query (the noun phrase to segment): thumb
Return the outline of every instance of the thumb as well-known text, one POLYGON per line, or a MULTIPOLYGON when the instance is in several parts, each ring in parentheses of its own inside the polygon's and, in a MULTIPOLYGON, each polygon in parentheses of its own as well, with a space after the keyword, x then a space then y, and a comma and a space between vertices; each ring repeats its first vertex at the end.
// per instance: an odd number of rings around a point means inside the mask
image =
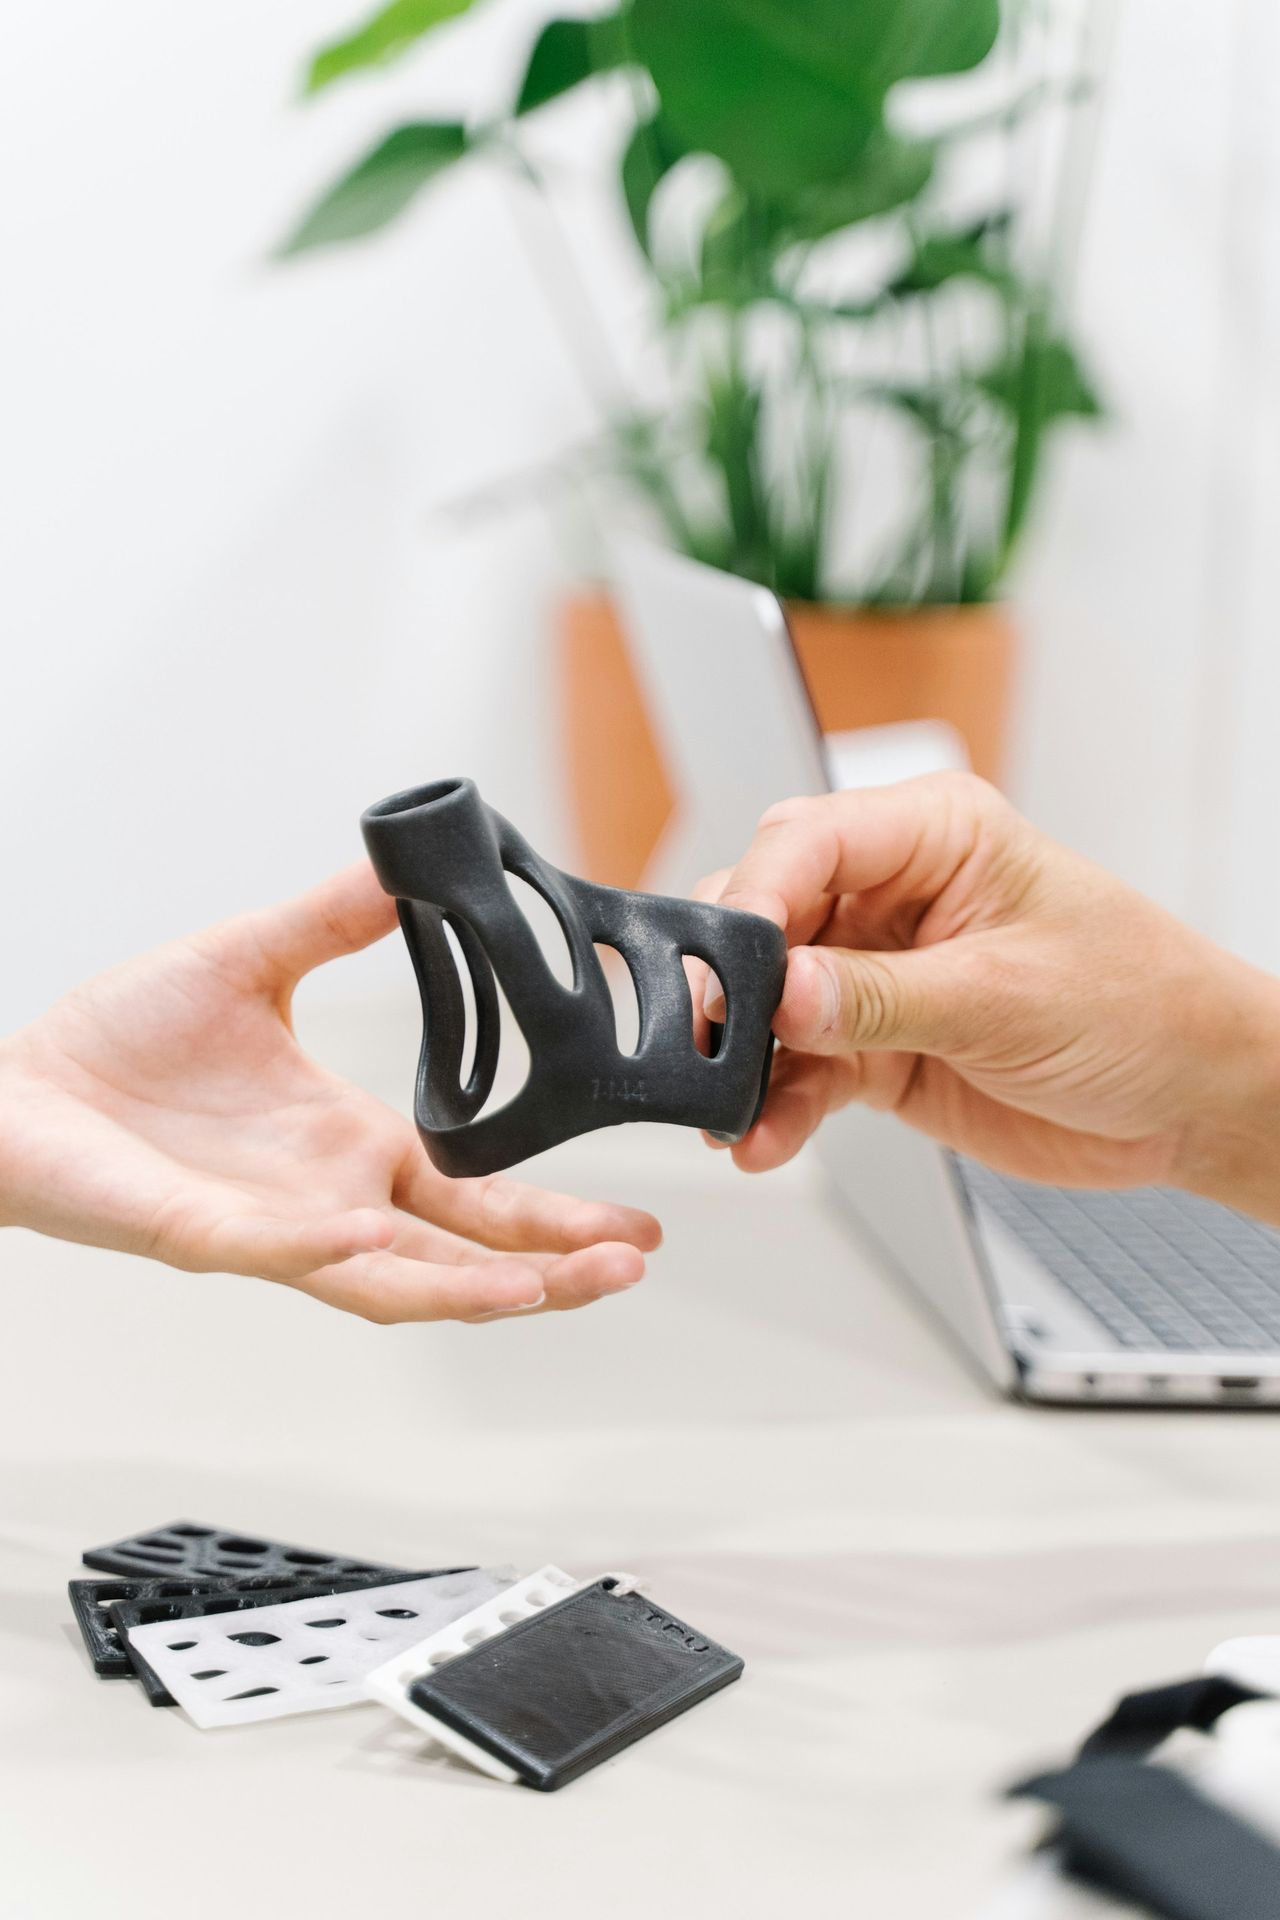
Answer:
POLYGON ((791 952, 784 990, 772 1029, 780 1041, 792 1051, 831 1056, 862 1049, 918 1052, 945 1055, 967 1049, 981 1038, 985 1013, 973 989, 971 969, 959 963, 954 947, 942 942, 936 946, 899 952, 854 951, 832 948, 797 948, 791 952))
POLYGON ((380 887, 368 861, 350 867, 293 899, 233 921, 222 930, 225 938, 246 938, 256 953, 265 957, 271 975, 292 984, 319 965, 362 949, 383 937, 396 926, 396 903, 380 887))

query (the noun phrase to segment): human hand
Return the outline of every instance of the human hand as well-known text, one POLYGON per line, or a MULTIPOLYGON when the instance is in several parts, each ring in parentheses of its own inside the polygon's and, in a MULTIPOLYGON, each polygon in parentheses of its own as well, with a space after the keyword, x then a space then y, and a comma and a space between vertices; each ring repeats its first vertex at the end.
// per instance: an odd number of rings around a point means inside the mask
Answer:
POLYGON ((395 906, 361 864, 287 904, 238 918, 150 953, 87 983, 0 1046, 0 1222, 147 1256, 187 1270, 232 1272, 277 1280, 374 1321, 477 1319, 515 1310, 575 1308, 634 1284, 661 1235, 656 1220, 634 1209, 575 1200, 502 1178, 450 1180, 430 1166, 411 1124, 376 1099, 324 1070, 304 1053, 291 1030, 290 1003, 299 978, 319 965, 368 945, 395 926, 395 906))
POLYGON ((1012 1174, 1061 1185, 1113 1187, 1158 1182, 1180 1185, 1280 1221, 1280 985, 1195 933, 1111 876, 1040 834, 988 785, 968 775, 941 775, 889 787, 782 803, 764 815, 752 846, 736 868, 703 884, 703 896, 765 915, 785 930, 792 952, 774 1031, 780 1043, 762 1117, 732 1154, 743 1169, 762 1171, 790 1159, 827 1113, 853 1100, 891 1110, 940 1141, 1012 1174))

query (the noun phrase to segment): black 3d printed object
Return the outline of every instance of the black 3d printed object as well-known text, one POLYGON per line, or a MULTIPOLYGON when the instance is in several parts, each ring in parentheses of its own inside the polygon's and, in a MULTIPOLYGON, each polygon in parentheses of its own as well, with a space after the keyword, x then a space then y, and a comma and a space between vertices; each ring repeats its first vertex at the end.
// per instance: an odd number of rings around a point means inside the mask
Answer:
POLYGON ((729 909, 599 886, 562 872, 542 860, 510 823, 484 803, 472 781, 454 778, 399 793, 368 809, 360 825, 381 886, 394 897, 422 996, 424 1028, 415 1099, 416 1124, 433 1164, 454 1177, 499 1170, 578 1134, 629 1121, 660 1121, 700 1128, 728 1141, 741 1138, 760 1111, 773 1047, 769 1029, 782 991, 786 956, 784 935, 764 918, 729 909), (500 1041, 499 984, 527 1041, 532 1063, 524 1086, 507 1105, 479 1118, 494 1081, 500 1041), (506 880, 509 873, 536 889, 555 914, 573 959, 573 984, 561 985, 506 880), (727 1015, 706 1056, 694 1044, 692 1002, 681 957, 694 956, 715 970, 724 991, 727 1015), (634 981, 641 1023, 634 1053, 619 1048, 613 1004, 595 943, 620 951, 634 981), (445 928, 451 930, 469 973, 475 1008, 475 1057, 464 1082, 465 1000, 445 928))
POLYGON ((181 1579, 237 1584, 265 1575, 280 1575, 282 1579, 271 1584, 291 1583, 299 1573, 315 1581, 352 1576, 377 1575, 390 1579, 415 1577, 401 1569, 352 1559, 348 1556, 252 1537, 202 1523, 180 1520, 84 1552, 82 1557, 87 1567, 124 1576, 181 1579))

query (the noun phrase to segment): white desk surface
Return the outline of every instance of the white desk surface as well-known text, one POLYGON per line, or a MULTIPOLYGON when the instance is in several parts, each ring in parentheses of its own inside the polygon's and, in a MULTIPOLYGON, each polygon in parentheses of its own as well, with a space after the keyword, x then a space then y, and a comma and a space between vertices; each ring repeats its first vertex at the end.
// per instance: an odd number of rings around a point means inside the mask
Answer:
POLYGON ((851 1246, 804 1168, 750 1182, 691 1138, 628 1129, 552 1156, 561 1179, 654 1206, 668 1239, 642 1288, 581 1314, 493 1326, 375 1329, 258 1282, 174 1274, 140 1262, 11 1233, 0 1238, 0 1915, 5 1920, 181 1920, 429 1912, 580 1920, 863 1913, 885 1920, 1085 1911, 1085 1905, 1015 1900, 1008 1882, 1038 1818, 999 1802, 1001 1784, 1065 1753, 1121 1690, 1191 1672, 1219 1639, 1280 1623, 1280 1418, 1027 1411, 990 1399, 851 1246), (661 1601, 747 1658, 744 1680, 554 1797, 499 1786, 430 1755, 373 1705, 206 1734, 89 1670, 65 1598, 80 1548, 181 1516, 411 1565, 556 1559, 577 1572, 632 1567, 661 1601))

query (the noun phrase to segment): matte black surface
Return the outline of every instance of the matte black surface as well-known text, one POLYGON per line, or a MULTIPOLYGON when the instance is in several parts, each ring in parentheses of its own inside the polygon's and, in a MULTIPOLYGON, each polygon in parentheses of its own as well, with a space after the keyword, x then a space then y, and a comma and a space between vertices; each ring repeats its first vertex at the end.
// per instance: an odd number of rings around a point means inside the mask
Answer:
POLYGON ((523 1782, 544 1792, 557 1789, 738 1677, 744 1662, 638 1593, 615 1595, 600 1581, 413 1682, 409 1699, 517 1770, 523 1782))
POLYGON ((101 1571, 136 1577, 200 1578, 210 1576, 230 1582, 274 1573, 289 1581, 299 1574, 318 1580, 381 1574, 388 1579, 413 1577, 403 1570, 328 1551, 298 1547, 182 1519, 84 1552, 84 1564, 101 1571))
POLYGON ((106 1609, 113 1603, 153 1601, 162 1598, 172 1598, 215 1585, 213 1581, 105 1578, 101 1579, 74 1579, 68 1583, 69 1597, 94 1671, 102 1678, 133 1678, 134 1670, 119 1630, 106 1609))
POLYGON ((473 1569, 450 1568, 425 1571, 379 1570, 363 1575, 325 1581, 298 1573, 288 1579, 273 1583, 269 1578, 163 1598, 157 1596, 108 1604, 107 1611, 129 1662, 153 1706, 170 1706, 175 1702, 152 1667, 125 1636, 130 1627, 162 1621, 178 1622, 230 1612, 243 1612, 271 1604, 351 1592, 400 1581, 429 1578, 473 1569))
POLYGON ((1161 1766, 1121 1759, 1087 1759, 1066 1770, 1033 1778, 1014 1790, 1017 1795, 1043 1800, 1058 1811, 1062 1822, 1054 1841, 1062 1850, 1063 1868, 1075 1877, 1171 1920, 1275 1920, 1280 1913, 1280 1851, 1259 1831, 1204 1797, 1184 1778, 1161 1766))
POLYGON ((544 863, 511 824, 484 803, 470 780, 445 780, 394 795, 367 810, 360 825, 381 886, 398 900, 400 922, 420 986, 424 1024, 415 1095, 415 1121, 432 1162, 450 1176, 476 1175, 505 1167, 579 1134, 630 1121, 661 1121, 704 1129, 732 1141, 748 1131, 762 1103, 772 1054, 771 1024, 782 990, 786 959, 785 937, 770 921, 732 909, 597 886, 544 863), (532 1064, 522 1090, 499 1111, 477 1118, 492 1088, 500 1042, 499 984, 528 1044, 532 1064), (699 957, 716 971, 724 990, 728 1015, 713 1054, 705 1056, 694 1045, 692 1003, 681 956, 699 957), (509 886, 508 873, 532 885, 555 913, 573 960, 573 986, 560 983, 509 886), (634 980, 641 1018, 635 1053, 619 1050, 612 999, 595 943, 619 950, 634 980), (465 1000, 445 928, 451 929, 470 973, 477 1021, 474 1059, 464 1082, 465 1000))
POLYGON ((1137 1692, 1122 1697, 1108 1718, 1091 1733, 1080 1748, 1079 1759, 1122 1756, 1136 1759, 1145 1757, 1175 1731, 1184 1727, 1208 1733, 1222 1714, 1243 1703, 1267 1697, 1223 1675, 1198 1675, 1189 1680, 1137 1692))

